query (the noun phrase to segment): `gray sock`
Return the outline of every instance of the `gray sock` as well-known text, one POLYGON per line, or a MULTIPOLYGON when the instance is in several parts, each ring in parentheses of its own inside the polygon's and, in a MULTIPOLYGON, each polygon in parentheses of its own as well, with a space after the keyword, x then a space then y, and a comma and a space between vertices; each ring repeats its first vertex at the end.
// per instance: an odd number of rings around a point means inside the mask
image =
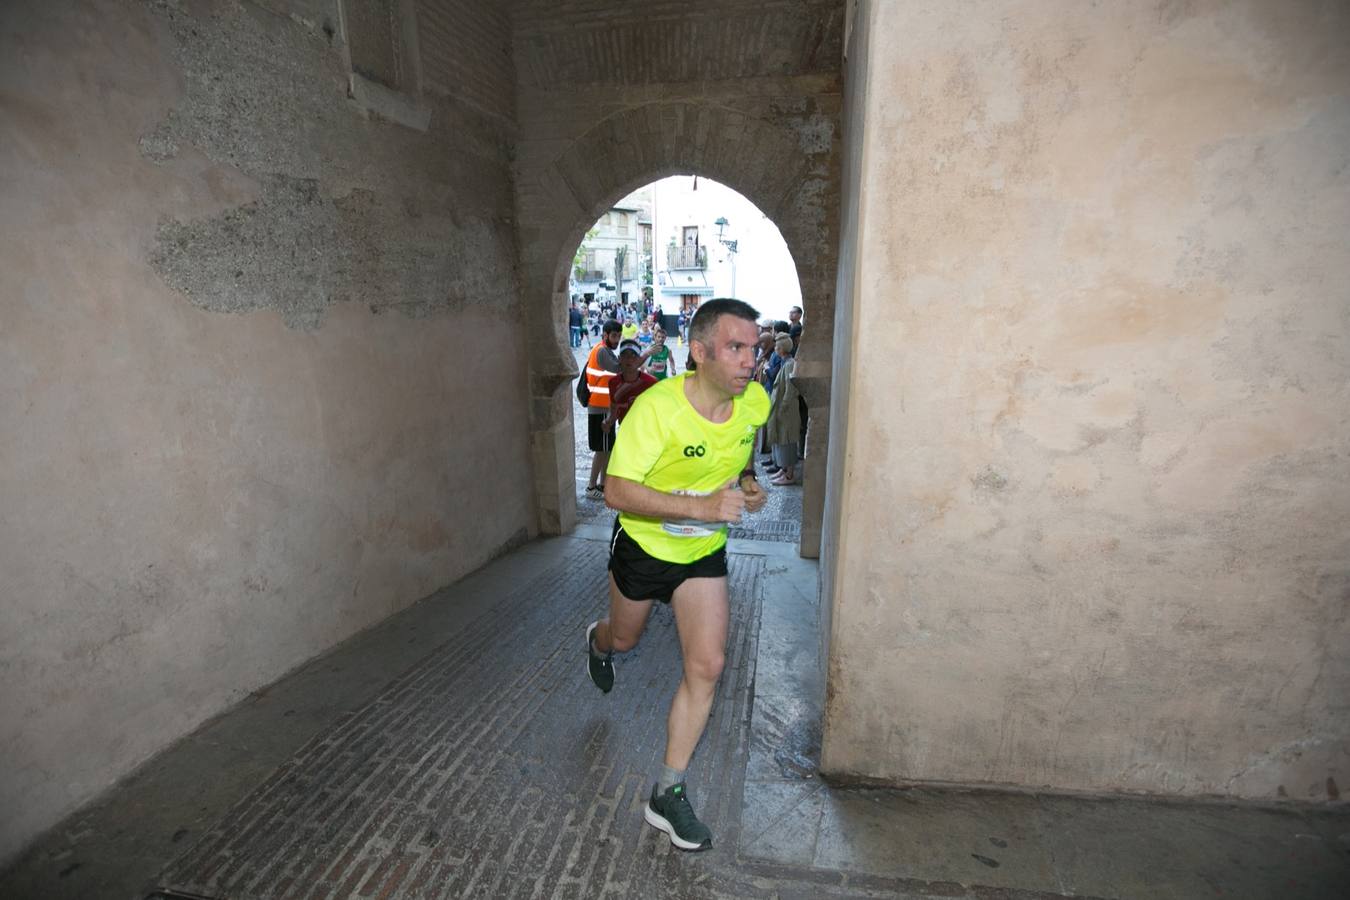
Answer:
POLYGON ((685 777, 685 770, 678 770, 663 764, 661 773, 658 780, 657 787, 657 793, 663 793, 674 785, 683 782, 685 777))

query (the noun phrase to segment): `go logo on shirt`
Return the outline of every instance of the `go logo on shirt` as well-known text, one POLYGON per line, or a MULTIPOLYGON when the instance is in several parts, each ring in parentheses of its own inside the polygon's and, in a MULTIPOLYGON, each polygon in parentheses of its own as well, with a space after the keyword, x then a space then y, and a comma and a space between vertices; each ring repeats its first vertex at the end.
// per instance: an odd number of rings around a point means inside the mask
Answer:
POLYGON ((692 445, 688 445, 683 448, 683 455, 688 458, 699 457, 703 457, 706 453, 706 447, 701 444, 696 446, 692 445))

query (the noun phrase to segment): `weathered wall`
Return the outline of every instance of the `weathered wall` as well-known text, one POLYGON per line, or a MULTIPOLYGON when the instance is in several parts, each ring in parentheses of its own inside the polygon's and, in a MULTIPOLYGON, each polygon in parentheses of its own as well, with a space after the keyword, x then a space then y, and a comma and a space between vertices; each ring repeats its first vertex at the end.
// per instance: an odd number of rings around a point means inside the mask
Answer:
POLYGON ((1334 797, 1350 778, 1350 272, 1350 11, 1340 2, 1083 3, 1005 0, 997 3, 863 3, 869 29, 857 258, 848 323, 857 371, 847 402, 847 454, 835 477, 842 514, 834 546, 832 657, 823 765, 828 772, 885 779, 999 783, 1076 789, 1319 799, 1334 797))
MULTIPOLYGON (((511 221, 510 121, 487 103, 513 86, 491 70, 460 98, 429 79, 419 102, 430 119, 426 133, 385 122, 348 99, 341 38, 328 3, 22 2, 0 9, 0 390, 0 748, 0 860, 174 738, 315 654, 472 569, 532 528, 524 369, 511 221)), ((493 6, 475 20, 509 48, 509 25, 493 6)))
POLYGON ((525 0, 516 8, 513 33, 521 139, 515 168, 523 286, 527 286, 532 407, 532 444, 542 529, 565 532, 575 521, 574 447, 571 415, 576 406, 568 385, 577 373, 563 334, 569 262, 585 231, 606 208, 632 190, 673 173, 696 173, 721 181, 749 198, 779 227, 796 263, 807 323, 800 378, 812 413, 802 548, 815 556, 823 495, 838 219, 840 71, 843 7, 841 0, 658 0, 640 5, 610 0, 525 0))
MULTIPOLYGON (((827 601, 838 576, 838 541, 845 512, 840 503, 846 493, 841 488, 845 481, 852 392, 856 374, 854 361, 855 305, 859 270, 862 262, 858 255, 861 229, 863 157, 871 30, 865 17, 871 13, 868 3, 850 0, 845 23, 845 55, 843 77, 846 88, 841 118, 840 240, 835 295, 837 299, 832 348, 833 369, 830 387, 827 464, 819 481, 824 483, 819 573, 821 596, 827 601)), ((820 603, 820 665, 828 671, 833 630, 833 603, 820 603)))

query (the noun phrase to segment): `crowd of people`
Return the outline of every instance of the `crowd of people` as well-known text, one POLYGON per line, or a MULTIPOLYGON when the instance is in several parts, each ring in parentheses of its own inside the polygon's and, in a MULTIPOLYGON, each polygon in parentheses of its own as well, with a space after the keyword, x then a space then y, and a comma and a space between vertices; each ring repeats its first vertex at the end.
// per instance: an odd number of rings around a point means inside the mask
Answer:
MULTIPOLYGON (((625 304, 573 300, 569 307, 569 339, 571 348, 591 347, 602 338, 603 323, 613 320, 621 324, 621 340, 634 340, 644 347, 651 345, 655 339, 657 329, 665 330, 666 320, 653 302, 645 298, 637 303, 625 304)), ((682 310, 675 318, 676 333, 683 343, 688 341, 688 317, 682 310)))
MULTIPOLYGON (((598 498, 603 492, 605 467, 624 413, 636 397, 653 383, 678 374, 677 363, 659 314, 651 311, 644 316, 638 307, 599 306, 591 315, 574 301, 568 313, 573 348, 580 348, 584 340, 589 352, 582 372, 591 398, 588 405, 588 445, 594 456, 585 493, 598 498), (625 404, 616 403, 616 392, 626 399, 625 404), (596 343, 589 341, 591 328, 595 328, 596 343), (598 316, 609 313, 614 315, 600 323, 598 316)), ((758 321, 759 337, 754 349, 753 380, 760 384, 770 397, 770 417, 756 441, 764 471, 776 487, 802 483, 798 463, 804 454, 807 414, 805 401, 793 380, 796 374, 796 356, 803 332, 801 307, 793 306, 788 319, 758 321)), ((681 312, 677 325, 681 342, 687 341, 688 320, 681 312)))
POLYGON ((798 462, 804 454, 807 417, 806 403, 794 381, 796 374, 796 357, 803 335, 802 312, 801 307, 795 306, 790 309, 788 321, 775 321, 761 325, 757 353, 755 377, 770 395, 770 412, 759 448, 766 456, 763 460, 764 469, 771 476, 770 483, 779 486, 801 484, 801 477, 798 462))

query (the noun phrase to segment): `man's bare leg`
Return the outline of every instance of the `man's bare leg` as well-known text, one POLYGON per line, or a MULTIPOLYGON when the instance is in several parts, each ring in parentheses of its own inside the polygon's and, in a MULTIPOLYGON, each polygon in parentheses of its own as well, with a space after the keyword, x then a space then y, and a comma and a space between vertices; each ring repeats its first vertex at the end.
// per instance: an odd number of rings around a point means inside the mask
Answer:
POLYGON ((669 711, 665 765, 681 772, 687 768, 697 744, 705 728, 724 663, 729 617, 727 577, 687 579, 675 590, 672 601, 684 662, 684 674, 669 711))
POLYGON ((603 485, 603 477, 610 453, 609 451, 598 451, 593 453, 590 478, 587 486, 598 486, 603 485))
POLYGON ((635 646, 643 633, 654 601, 650 600, 637 601, 625 597, 619 589, 611 572, 609 579, 610 605, 610 618, 600 620, 594 633, 594 647, 598 653, 625 652, 635 646))

